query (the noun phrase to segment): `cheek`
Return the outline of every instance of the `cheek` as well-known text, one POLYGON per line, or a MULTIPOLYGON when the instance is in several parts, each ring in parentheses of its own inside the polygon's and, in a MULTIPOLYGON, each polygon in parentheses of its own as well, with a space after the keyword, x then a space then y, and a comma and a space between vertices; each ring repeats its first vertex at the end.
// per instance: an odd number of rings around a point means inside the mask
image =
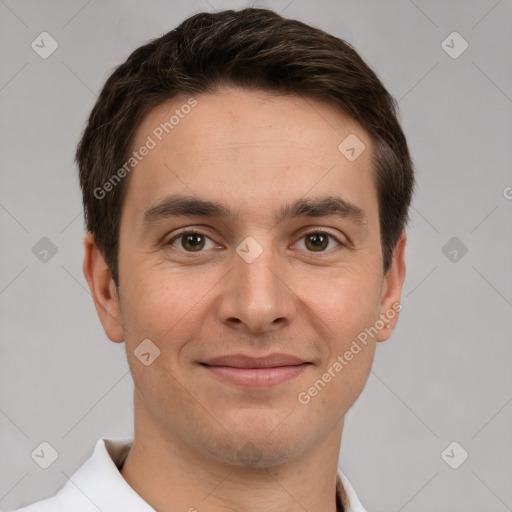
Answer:
POLYGON ((314 286, 299 287, 298 294, 303 300, 308 309, 312 310, 327 337, 335 339, 335 346, 341 344, 341 349, 346 341, 358 335, 360 331, 373 324, 378 317, 380 292, 379 276, 375 273, 375 269, 370 268, 365 271, 360 271, 353 269, 343 269, 321 278, 317 279, 314 286))
POLYGON ((217 280, 214 276, 199 272, 193 273, 187 271, 185 276, 179 269, 167 269, 151 268, 139 272, 136 279, 125 279, 125 294, 121 289, 121 305, 124 325, 127 332, 126 341, 127 345, 136 345, 146 338, 152 339, 162 351, 167 350, 170 354, 179 351, 181 340, 185 341, 190 338, 202 323, 201 320, 207 298, 205 294, 214 287, 217 280))
POLYGON ((369 331, 379 317, 379 294, 380 288, 379 275, 370 267, 365 270, 345 269, 334 274, 328 279, 318 281, 324 285, 311 288, 308 294, 302 293, 301 297, 307 297, 305 311, 312 310, 311 321, 317 323, 316 331, 322 338, 322 342, 328 353, 319 370, 319 379, 311 383, 314 404, 312 408, 331 407, 333 411, 346 412, 353 404, 363 389, 372 366, 376 345, 375 332, 370 336, 369 331))
MULTIPOLYGON (((171 272, 154 269, 141 273, 136 281, 125 280, 125 301, 121 292, 121 306, 124 326, 126 331, 125 347, 133 378, 136 386, 148 407, 154 406, 154 414, 161 414, 162 399, 172 404, 180 394, 181 384, 186 378, 179 360, 183 349, 189 342, 197 337, 200 327, 203 323, 203 300, 205 283, 199 277, 189 276, 185 279, 171 272), (150 359, 155 354, 159 355, 147 367, 137 355, 143 353, 139 348, 142 342, 149 339, 157 348, 149 344, 150 359)), ((169 405, 168 410, 173 408, 169 405)))

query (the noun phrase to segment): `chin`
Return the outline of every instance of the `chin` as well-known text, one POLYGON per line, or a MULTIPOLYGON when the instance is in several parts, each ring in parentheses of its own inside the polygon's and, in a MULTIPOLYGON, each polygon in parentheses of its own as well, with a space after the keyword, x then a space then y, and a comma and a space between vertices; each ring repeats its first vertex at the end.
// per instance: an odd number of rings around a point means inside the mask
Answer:
POLYGON ((237 467, 251 469, 275 467, 285 463, 291 459, 296 458, 315 442, 315 435, 309 435, 304 430, 304 425, 295 424, 287 421, 287 414, 280 413, 273 415, 261 410, 259 415, 251 414, 245 414, 243 420, 239 418, 238 422, 231 421, 231 425, 235 428, 226 428, 232 434, 227 436, 226 431, 211 433, 204 449, 212 459, 237 467))
POLYGON ((292 444, 284 441, 280 442, 276 440, 270 441, 263 436, 260 438, 250 439, 246 436, 238 439, 231 439, 236 443, 226 446, 224 441, 215 446, 209 445, 210 456, 216 460, 238 468, 255 469, 265 469, 279 466, 283 464, 297 456, 299 451, 299 445, 292 444))

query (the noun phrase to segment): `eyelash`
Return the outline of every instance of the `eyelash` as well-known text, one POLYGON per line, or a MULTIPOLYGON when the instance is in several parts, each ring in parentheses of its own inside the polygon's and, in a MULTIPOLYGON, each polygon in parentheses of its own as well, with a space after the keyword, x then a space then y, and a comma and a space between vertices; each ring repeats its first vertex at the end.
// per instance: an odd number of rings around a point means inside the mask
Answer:
MULTIPOLYGON (((193 234, 200 235, 207 238, 211 240, 211 238, 206 234, 197 229, 187 228, 172 237, 172 238, 163 244, 167 246, 171 247, 174 242, 187 235, 193 234)), ((337 247, 344 247, 346 244, 340 240, 330 232, 319 228, 310 231, 302 235, 299 239, 300 241, 309 235, 316 234, 320 234, 325 235, 331 239, 336 241, 339 246, 337 247)), ((178 249, 173 247, 173 249, 185 254, 189 255, 193 257, 196 254, 200 254, 204 252, 203 250, 195 252, 196 251, 187 251, 183 249, 178 249)), ((329 253, 336 250, 336 248, 332 249, 328 249, 323 251, 306 251, 313 254, 318 253, 322 254, 329 253)))

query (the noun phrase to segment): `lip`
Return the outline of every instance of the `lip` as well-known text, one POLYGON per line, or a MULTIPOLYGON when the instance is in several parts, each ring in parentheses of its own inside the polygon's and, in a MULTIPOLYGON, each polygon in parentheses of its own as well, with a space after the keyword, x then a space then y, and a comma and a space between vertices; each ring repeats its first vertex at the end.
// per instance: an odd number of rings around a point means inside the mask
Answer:
POLYGON ((304 371, 311 363, 291 355, 283 354, 272 354, 262 357, 253 357, 240 354, 217 357, 201 362, 201 366, 216 376, 222 379, 244 387, 267 387, 285 382, 295 377, 304 371))
POLYGON ((201 363, 210 366, 224 366, 236 368, 254 369, 261 368, 270 368, 300 365, 306 363, 307 361, 291 355, 279 353, 273 353, 266 356, 260 357, 256 357, 240 354, 227 355, 215 357, 201 362, 201 363))

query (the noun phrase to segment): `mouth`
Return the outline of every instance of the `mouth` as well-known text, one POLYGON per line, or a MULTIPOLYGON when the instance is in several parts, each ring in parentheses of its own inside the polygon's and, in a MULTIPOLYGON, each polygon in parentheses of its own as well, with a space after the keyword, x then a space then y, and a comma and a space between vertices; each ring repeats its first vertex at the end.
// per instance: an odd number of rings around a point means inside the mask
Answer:
POLYGON ((201 366, 216 377, 244 387, 267 387, 279 384, 287 381, 297 376, 313 363, 311 363, 293 356, 284 354, 273 354, 263 357, 251 357, 238 354, 236 355, 220 356, 200 363, 201 366))

